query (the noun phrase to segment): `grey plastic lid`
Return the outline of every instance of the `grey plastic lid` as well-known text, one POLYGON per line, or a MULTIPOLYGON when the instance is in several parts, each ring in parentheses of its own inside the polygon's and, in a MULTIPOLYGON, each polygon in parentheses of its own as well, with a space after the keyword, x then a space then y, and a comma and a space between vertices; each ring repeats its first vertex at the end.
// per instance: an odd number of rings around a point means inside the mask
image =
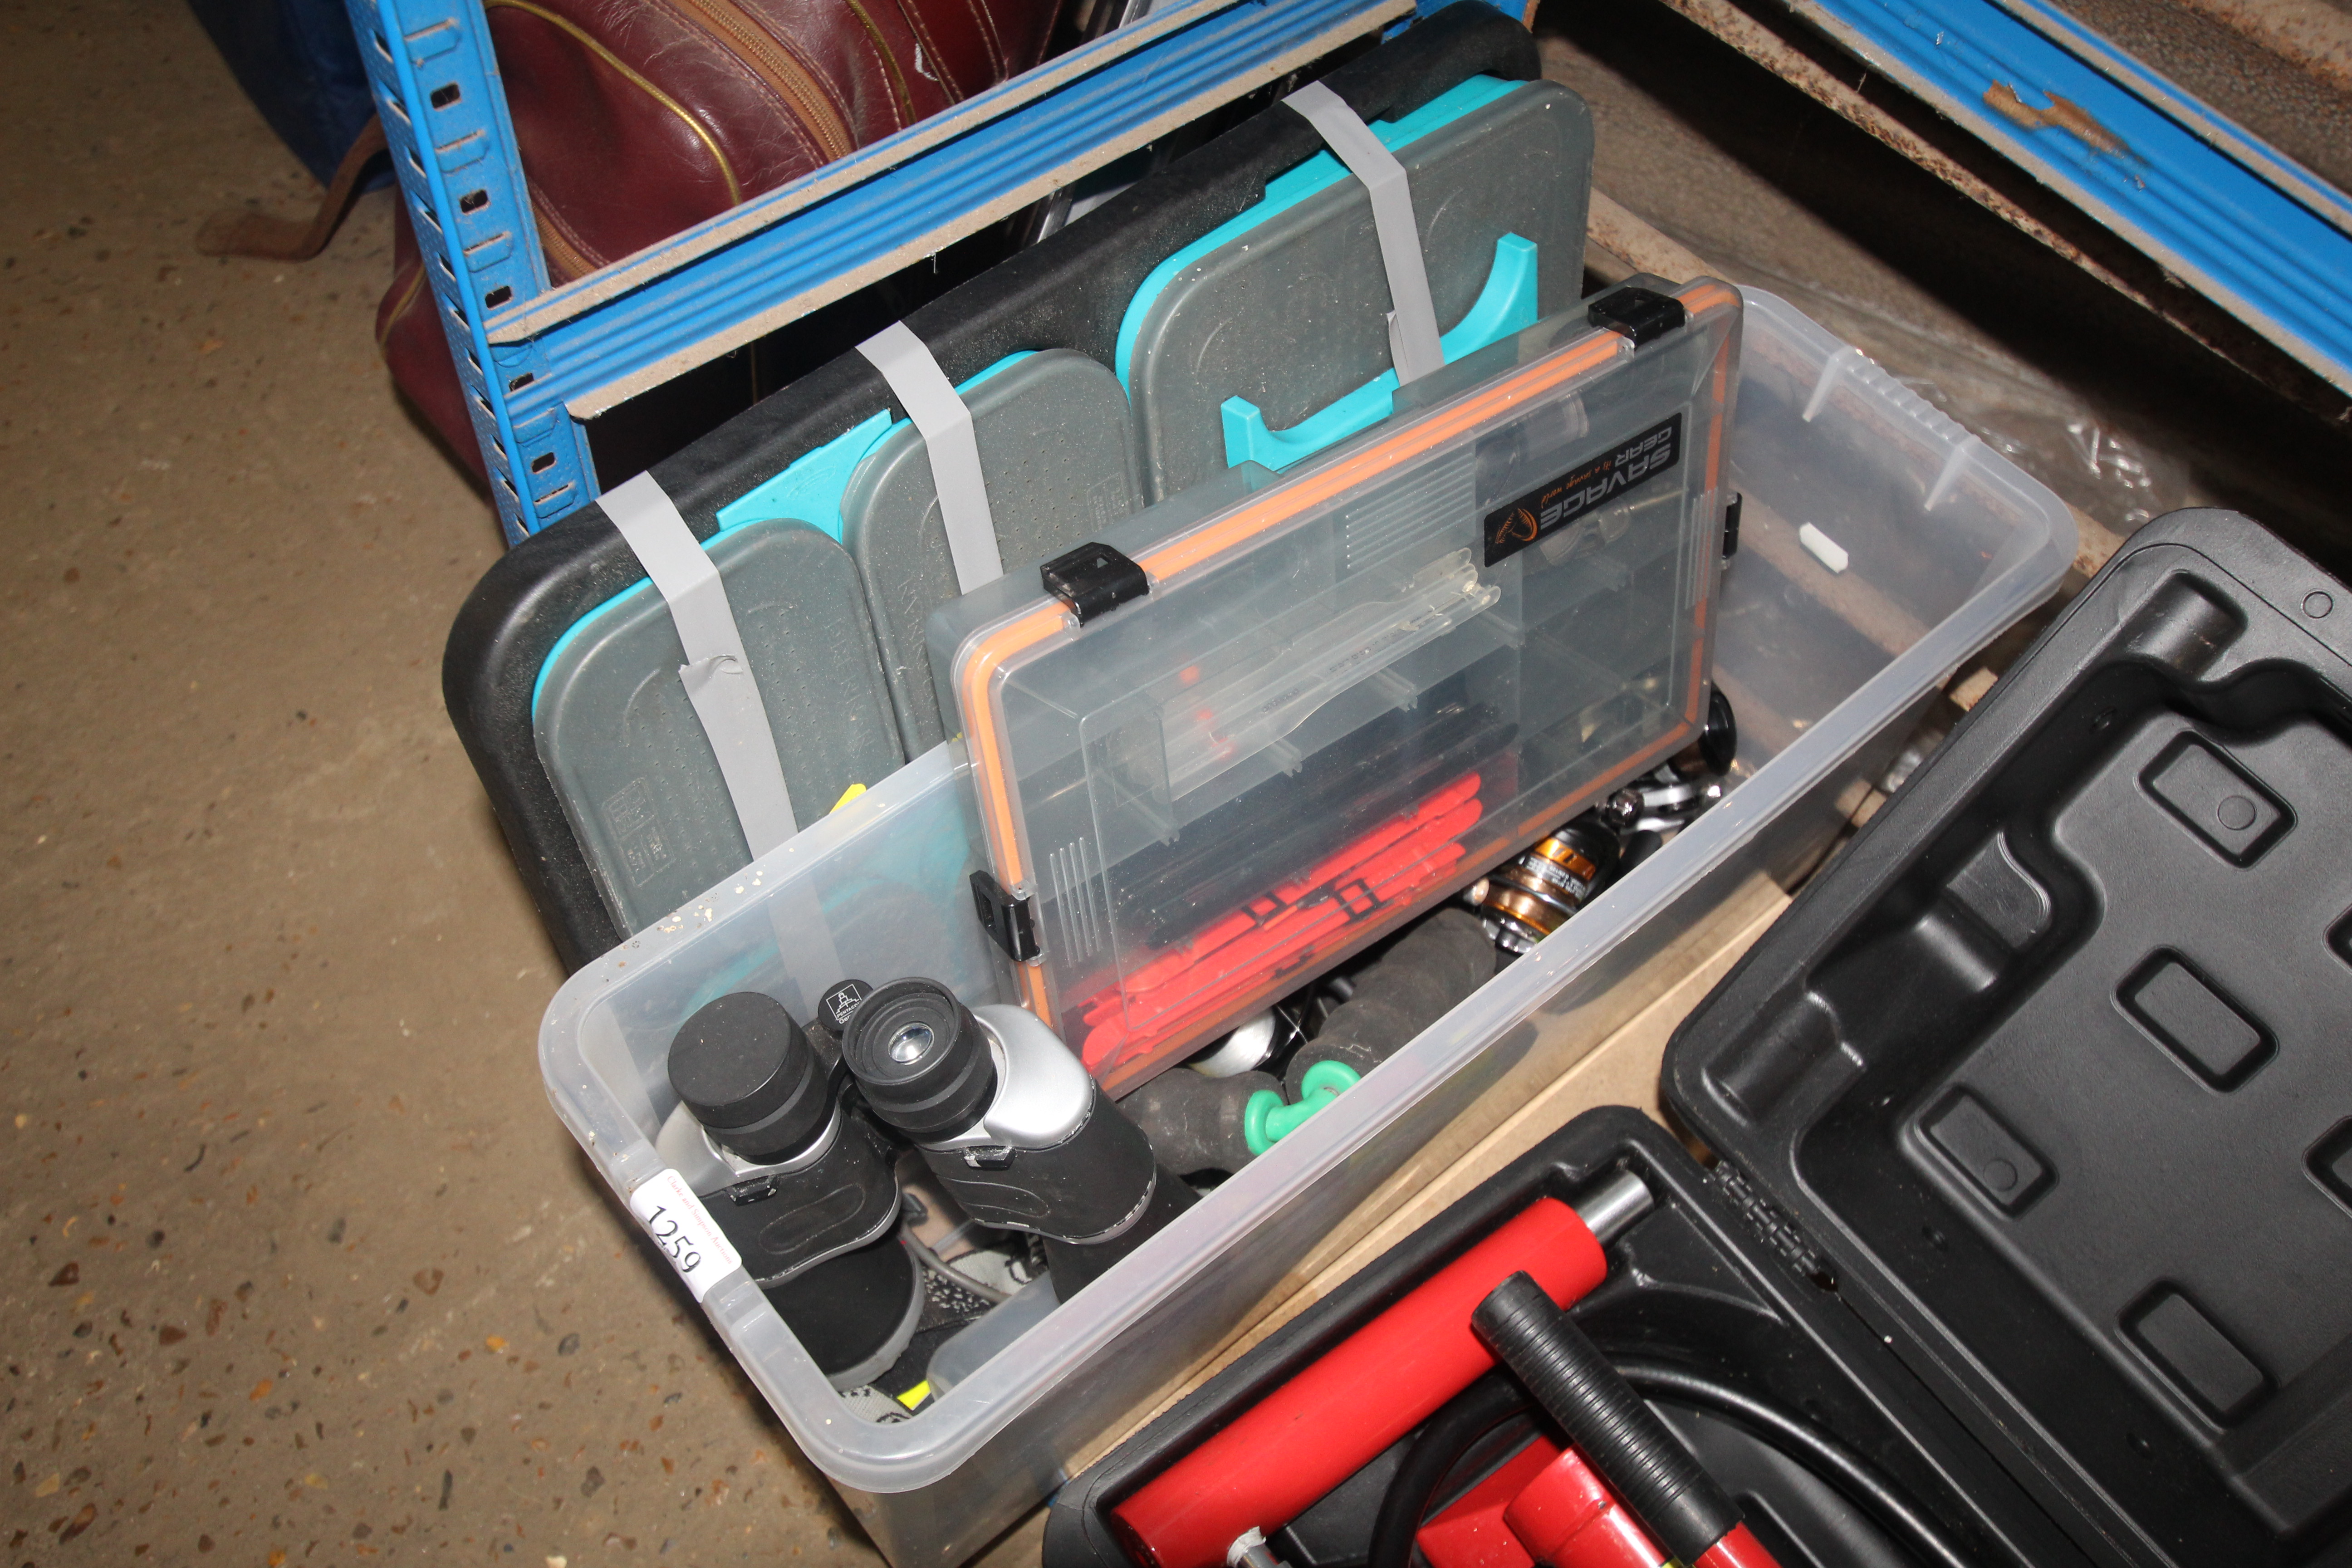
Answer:
MULTIPOLYGON (((1046 350, 1026 357, 966 392, 1005 571, 1017 575, 1076 545, 1141 506, 1126 398, 1109 370, 1074 350, 1046 350)), ((853 476, 843 495, 844 541, 864 580, 874 631, 906 754, 917 755, 945 739, 924 642, 926 617, 959 592, 923 437, 911 424, 901 424, 877 443, 853 476)))
MULTIPOLYGON (((715 756, 677 677, 684 653, 666 606, 646 583, 584 616, 549 658, 533 710, 536 749, 608 908, 625 931, 637 932, 751 860, 715 756)), ((855 784, 875 784, 904 761, 855 568, 841 545, 804 523, 773 521, 747 524, 717 536, 706 548, 721 574, 770 721, 792 799, 805 828, 855 784)))
MULTIPOLYGON (((1227 466, 1220 405, 1236 395, 1259 406, 1273 428, 1284 431, 1390 370, 1386 276, 1365 188, 1350 178, 1310 195, 1182 269, 1150 303, 1128 363, 1147 497, 1157 501, 1186 489, 1227 466)), ((1580 98, 1553 83, 1528 83, 1397 150, 1410 179, 1438 326, 1449 331, 1476 302, 1495 263, 1496 241, 1514 233, 1538 245, 1538 317, 1565 310, 1580 296, 1592 140, 1589 114, 1580 98)))

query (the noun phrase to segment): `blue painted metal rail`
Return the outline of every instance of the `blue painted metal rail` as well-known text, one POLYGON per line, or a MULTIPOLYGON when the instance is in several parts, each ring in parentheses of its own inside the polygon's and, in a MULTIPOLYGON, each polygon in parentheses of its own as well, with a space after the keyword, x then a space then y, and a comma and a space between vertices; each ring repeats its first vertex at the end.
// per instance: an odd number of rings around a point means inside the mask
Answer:
MULTIPOLYGON (((1034 197, 1352 37, 1405 16, 1413 0, 1190 0, 560 290, 550 289, 479 0, 348 0, 426 266, 509 539, 543 527, 596 493, 582 420, 986 226, 1034 197)), ((2352 392, 2352 200, 2042 0, 1792 0, 1795 8, 1867 62, 1948 114, 2338 387, 2352 392)))
POLYGON ((1792 0, 1793 8, 1864 60, 1964 126, 2338 388, 2352 392, 2352 200, 2042 0, 1792 0))
POLYGON ((549 524, 597 493, 582 420, 974 232, 1077 176, 1360 35, 1412 14, 1414 0, 1188 0, 1102 39, 562 289, 550 290, 480 0, 347 0, 426 265, 425 270, 492 478, 493 497, 510 542, 549 524))
POLYGON ((498 508, 510 542, 590 494, 588 454, 576 426, 519 429, 506 403, 506 391, 484 368, 493 363, 485 328, 491 313, 544 291, 548 279, 478 0, 347 0, 399 184, 425 259, 425 279, 448 336, 475 430, 488 466, 498 508))

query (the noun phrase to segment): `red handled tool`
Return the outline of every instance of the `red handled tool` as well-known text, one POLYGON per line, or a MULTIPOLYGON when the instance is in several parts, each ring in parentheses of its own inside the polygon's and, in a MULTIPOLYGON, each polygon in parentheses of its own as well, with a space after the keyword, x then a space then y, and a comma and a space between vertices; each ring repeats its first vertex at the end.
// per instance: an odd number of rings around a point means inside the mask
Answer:
POLYGON ((1223 1568, 1229 1551, 1245 1531, 1279 1529, 1406 1434, 1494 1365, 1496 1360, 1472 1330, 1471 1313, 1505 1279, 1524 1275, 1548 1303, 1574 1301, 1601 1282, 1608 1269, 1602 1246, 1649 1210, 1653 1196, 1638 1177, 1619 1172, 1580 1196, 1574 1205, 1540 1198, 1117 1506, 1111 1517, 1142 1560, 1160 1568, 1223 1568))
MULTIPOLYGON (((1527 1445, 1454 1501, 1423 1523, 1415 1532, 1414 1544, 1432 1568, 1532 1568, 1534 1561, 1505 1520, 1508 1507, 1562 1452, 1547 1437, 1537 1432, 1527 1445)), ((1656 1558, 1637 1568, 1655 1568, 1656 1558)))
POLYGON ((1533 1477, 1502 1510, 1501 1518, 1507 1533, 1528 1559, 1547 1568, 1655 1568, 1666 1559, 1623 1503, 1593 1471, 1581 1454, 1570 1447, 1533 1477))
POLYGON ((1658 1568, 1667 1558, 1574 1447, 1562 1451, 1539 1432, 1522 1449, 1418 1530, 1414 1542, 1433 1568, 1658 1568))
POLYGON ((1607 1487, 1622 1496, 1641 1525, 1671 1560, 1698 1568, 1778 1568, 1773 1558, 1747 1528, 1736 1505, 1561 1308, 1545 1281, 1524 1271, 1505 1280, 1477 1306, 1472 1321, 1478 1339, 1519 1382, 1568 1436, 1607 1487))

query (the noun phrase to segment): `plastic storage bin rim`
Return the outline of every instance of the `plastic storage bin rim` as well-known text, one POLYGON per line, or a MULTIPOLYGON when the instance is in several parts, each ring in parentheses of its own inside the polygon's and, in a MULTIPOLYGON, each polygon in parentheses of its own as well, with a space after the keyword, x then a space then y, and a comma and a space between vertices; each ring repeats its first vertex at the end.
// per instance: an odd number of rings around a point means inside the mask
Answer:
MULTIPOLYGON (((2047 505, 2000 478, 2025 516, 2041 510, 2048 525, 2040 539, 2021 526, 2014 547, 1989 564, 1963 616, 1944 618, 1621 884, 1405 1047, 1394 1069, 1375 1072, 1220 1188, 1214 1208, 1225 1239, 1211 1251, 1193 1242, 1208 1204, 1183 1216, 1108 1275, 1123 1289, 1088 1290, 1055 1311, 1055 1333, 1022 1342, 1023 1355, 1000 1355, 920 1416, 880 1426, 853 1415, 794 1344, 761 1293, 740 1273, 712 1290, 703 1304, 719 1332, 811 1461, 838 1483, 874 1494, 915 1491, 950 1474, 1078 1367, 1133 1327, 1214 1256, 1245 1245, 1266 1219, 1491 1046, 1500 1028, 1526 1018, 1772 823, 1781 806, 1822 784, 1861 742, 1950 677, 1984 639, 2038 604, 2057 585, 2074 556, 2072 517, 2051 497, 2047 505), (952 1429, 937 1420, 953 1406, 965 1419, 952 1429)), ((583 1030, 601 993, 635 970, 664 962, 698 933, 761 899, 767 876, 866 828, 898 790, 872 791, 580 971, 558 992, 541 1026, 540 1062, 556 1111, 622 1199, 662 1167, 646 1132, 620 1114, 587 1064, 583 1030)), ((1833 374, 1843 343, 1773 296, 1743 289, 1748 310, 1786 337, 1825 348, 1823 375, 1833 374)), ((952 744, 927 754, 887 783, 912 787, 929 782, 925 771, 968 766, 952 744)), ((1904 389, 1890 392, 1931 431, 1958 429, 1904 389)))

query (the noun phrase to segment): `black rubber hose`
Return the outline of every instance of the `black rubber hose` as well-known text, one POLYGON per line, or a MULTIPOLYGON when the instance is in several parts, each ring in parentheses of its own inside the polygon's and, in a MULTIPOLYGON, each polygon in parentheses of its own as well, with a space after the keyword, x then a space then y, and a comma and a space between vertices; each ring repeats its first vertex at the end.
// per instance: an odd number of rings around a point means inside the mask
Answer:
POLYGON ((1627 1358, 1614 1363, 1621 1376, 1642 1395, 1713 1411, 1751 1429, 1759 1436, 1820 1472, 1822 1479, 1937 1568, 1974 1568, 1949 1536, 1866 1459, 1786 1409, 1706 1375, 1668 1363, 1627 1358))
POLYGON ((1291 1100, 1303 1097, 1306 1069, 1321 1060, 1336 1060, 1365 1075, 1496 974, 1496 951, 1477 916, 1460 909, 1444 909, 1424 919, 1375 963, 1353 975, 1349 998, 1332 1011, 1315 1038, 1296 1050, 1286 1071, 1286 1088, 1291 1100))
POLYGON ((1281 1083, 1268 1073, 1249 1071, 1213 1079, 1187 1068, 1166 1070, 1120 1099, 1118 1108, 1145 1133, 1161 1166, 1187 1177, 1203 1171, 1237 1172, 1254 1157, 1245 1137, 1247 1102, 1259 1090, 1281 1091, 1281 1083))
MULTIPOLYGON (((1969 1558, 1943 1530, 1869 1460, 1785 1408, 1713 1376, 1668 1363, 1630 1357, 1614 1363, 1621 1376, 1644 1397, 1706 1410, 1732 1421, 1802 1464, 1907 1547, 1927 1568, 1975 1568, 1969 1558)), ((1478 1440, 1526 1408, 1527 1397, 1517 1384, 1496 1373, 1481 1379, 1426 1422, 1403 1458, 1375 1518, 1367 1568, 1410 1568, 1417 1533, 1447 1476, 1478 1440)))
POLYGON ((1418 1531, 1440 1487, 1470 1448, 1499 1426, 1528 1409, 1528 1397, 1518 1385, 1502 1373, 1490 1373, 1478 1379, 1425 1422, 1406 1452, 1376 1514, 1366 1568, 1410 1568, 1418 1531))
POLYGON ((1740 1510, 1572 1321, 1528 1275, 1520 1271, 1505 1281, 1474 1310, 1471 1322, 1480 1340, 1523 1384, 1672 1559, 1693 1564, 1741 1521, 1740 1510))

